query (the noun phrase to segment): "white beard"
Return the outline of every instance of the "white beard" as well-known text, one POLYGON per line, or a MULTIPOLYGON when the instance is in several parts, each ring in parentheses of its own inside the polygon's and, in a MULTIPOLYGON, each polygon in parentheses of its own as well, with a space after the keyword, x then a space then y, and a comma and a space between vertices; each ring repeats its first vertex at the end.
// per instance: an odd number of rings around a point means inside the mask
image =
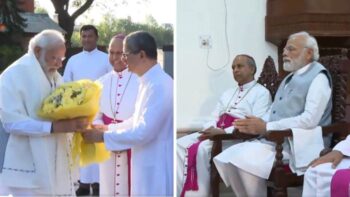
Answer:
POLYGON ((54 82, 54 78, 55 72, 50 72, 46 69, 45 68, 47 67, 47 63, 45 59, 45 52, 43 52, 39 58, 38 60, 40 65, 41 65, 42 68, 50 83, 53 84, 54 82))
POLYGON ((295 59, 293 59, 289 61, 284 61, 283 64, 283 69, 288 72, 293 72, 301 68, 306 65, 305 61, 303 59, 304 51, 303 53, 299 55, 300 56, 295 59))

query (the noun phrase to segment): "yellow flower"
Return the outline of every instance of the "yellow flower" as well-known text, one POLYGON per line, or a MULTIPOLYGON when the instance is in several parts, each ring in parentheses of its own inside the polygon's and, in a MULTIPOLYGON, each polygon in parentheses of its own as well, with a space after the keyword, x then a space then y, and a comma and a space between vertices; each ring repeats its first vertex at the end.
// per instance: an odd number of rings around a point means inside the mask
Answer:
MULTIPOLYGON (((101 92, 101 85, 90 80, 80 80, 78 81, 66 83, 59 87, 44 100, 38 114, 42 118, 53 120, 68 119, 79 117, 89 117, 91 122, 99 109, 99 99, 101 92)), ((74 133, 71 154, 73 162, 73 165, 77 164, 79 159, 80 167, 92 163, 103 162, 109 158, 110 154, 105 148, 104 143, 85 143, 80 133, 74 133)))

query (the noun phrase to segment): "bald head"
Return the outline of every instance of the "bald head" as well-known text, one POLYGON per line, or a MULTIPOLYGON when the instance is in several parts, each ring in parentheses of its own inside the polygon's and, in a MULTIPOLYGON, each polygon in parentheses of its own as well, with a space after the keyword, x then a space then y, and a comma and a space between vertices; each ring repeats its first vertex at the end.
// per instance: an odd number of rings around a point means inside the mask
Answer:
POLYGON ((108 48, 109 57, 109 61, 113 68, 116 72, 120 72, 126 69, 127 65, 126 64, 122 59, 123 47, 123 41, 125 37, 125 35, 123 34, 118 34, 114 36, 113 36, 109 44, 109 50, 108 48))
POLYGON ((234 59, 233 63, 232 64, 232 69, 234 78, 237 82, 239 85, 243 85, 250 82, 250 81, 254 80, 254 75, 256 71, 256 65, 254 60, 251 56, 244 54, 240 54, 242 55, 237 55, 234 59))

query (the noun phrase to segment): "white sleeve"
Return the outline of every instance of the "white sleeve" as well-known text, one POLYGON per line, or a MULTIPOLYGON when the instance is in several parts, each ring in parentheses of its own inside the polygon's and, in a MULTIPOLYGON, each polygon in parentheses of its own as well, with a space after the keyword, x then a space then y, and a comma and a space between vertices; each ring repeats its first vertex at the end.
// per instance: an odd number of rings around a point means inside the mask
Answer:
POLYGON ((72 68, 71 69, 72 65, 72 59, 70 58, 67 62, 67 63, 64 70, 63 76, 64 82, 68 82, 73 81, 73 74, 71 70, 72 68))
MULTIPOLYGON (((253 106, 251 106, 252 112, 251 116, 252 115, 260 118, 264 116, 268 110, 270 106, 272 101, 271 96, 268 90, 267 89, 263 89, 263 90, 258 93, 260 94, 257 94, 254 101, 253 106)), ((225 129, 226 134, 227 133, 232 133, 234 129, 234 126, 232 126, 225 129)))
POLYGON ((264 91, 256 97, 256 99, 252 107, 252 115, 257 117, 261 118, 265 115, 268 110, 270 106, 272 101, 270 93, 267 89, 266 91, 264 91))
POLYGON ((30 120, 26 120, 17 122, 9 123, 3 123, 3 124, 5 131, 11 134, 21 135, 38 136, 42 136, 49 135, 51 131, 51 129, 52 123, 47 121, 41 121, 32 119, 30 120))
POLYGON ((104 115, 100 112, 98 112, 93 121, 93 124, 104 124, 103 120, 102 119, 102 115, 104 115))
POLYGON ((220 98, 219 102, 216 104, 215 109, 211 112, 210 116, 210 120, 204 124, 203 123, 202 129, 205 130, 213 126, 214 127, 216 127, 216 124, 220 116, 220 112, 221 114, 225 108, 224 103, 225 99, 225 95, 228 93, 226 91, 220 98))
MULTIPOLYGON (((172 89, 165 89, 165 87, 159 85, 146 92, 145 98, 146 102, 144 104, 145 107, 141 107, 140 113, 142 114, 139 120, 133 124, 133 127, 123 131, 117 130, 110 130, 104 133, 104 139, 105 145, 108 150, 123 150, 135 147, 136 146, 141 146, 150 142, 158 137, 160 132, 167 132, 159 129, 164 128, 163 124, 168 124, 167 121, 169 116, 172 116, 172 110, 173 100, 172 89)), ((123 122, 119 125, 129 124, 130 118, 125 122, 123 122)), ((109 127, 110 128, 114 127, 112 123, 109 127)))
POLYGON ((321 119, 325 109, 326 109, 329 100, 331 96, 331 88, 329 85, 329 81, 327 77, 324 73, 319 73, 312 82, 309 89, 306 99, 305 108, 304 112, 299 115, 294 117, 286 118, 276 121, 268 122, 266 128, 268 130, 281 130, 291 128, 297 128, 310 129, 316 127, 321 119))
POLYGON ((350 156, 350 135, 348 135, 346 139, 338 143, 333 149, 333 150, 337 150, 341 152, 342 154, 346 156, 350 156))

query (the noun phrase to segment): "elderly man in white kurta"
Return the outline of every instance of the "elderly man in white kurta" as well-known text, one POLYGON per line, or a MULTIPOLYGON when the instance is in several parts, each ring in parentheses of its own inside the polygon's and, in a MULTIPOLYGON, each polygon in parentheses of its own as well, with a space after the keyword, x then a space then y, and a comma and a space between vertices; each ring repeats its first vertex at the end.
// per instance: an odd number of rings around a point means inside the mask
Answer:
MULTIPOLYGON (((304 176, 303 195, 304 197, 313 196, 331 196, 331 190, 330 191, 332 177, 338 170, 342 170, 346 169, 349 170, 350 164, 350 134, 346 139, 340 142, 335 146, 331 152, 319 158, 311 163, 311 167, 307 170, 304 176)), ((332 196, 336 196, 335 193, 339 193, 343 196, 349 196, 349 182, 344 180, 340 180, 342 185, 334 185, 336 188, 332 188, 337 192, 333 192, 332 196), (341 191, 337 191, 337 187, 344 187, 345 184, 345 188, 341 188, 341 191), (347 191, 346 193, 343 191, 347 191)), ((348 176, 349 173, 345 174, 348 176)))
POLYGON ((29 43, 28 53, 23 56, 7 68, 0 76, 0 114, 4 129, 8 137, 5 154, 1 156, 3 161, 3 166, 1 166, 0 182, 7 188, 8 193, 3 193, 0 190, 0 195, 27 196, 70 196, 75 195, 70 164, 70 147, 69 136, 66 132, 72 132, 86 128, 89 124, 87 118, 81 119, 63 120, 50 122, 43 120, 36 115, 42 102, 63 80, 57 71, 62 65, 62 60, 66 50, 63 35, 59 32, 52 30, 45 30, 32 38, 29 43))
MULTIPOLYGON (((266 122, 264 120, 251 116, 247 116, 247 118, 238 120, 233 125, 242 132, 252 134, 259 134, 263 135, 267 130, 281 130, 291 128, 312 129, 319 125, 327 125, 331 123, 331 80, 329 72, 320 64, 316 62, 319 56, 316 39, 305 32, 300 32, 290 36, 285 47, 283 52, 284 70, 292 72, 281 82, 270 109, 265 118, 266 122)), ((230 185, 237 196, 265 196, 267 188, 266 183, 271 171, 275 157, 275 149, 274 144, 265 140, 256 140, 237 144, 230 147, 214 158, 214 162, 220 174, 226 185, 230 185)))
POLYGON ((84 134, 85 140, 93 142, 104 141, 107 149, 115 151, 131 149, 131 196, 173 196, 173 81, 169 75, 165 73, 157 62, 157 50, 154 38, 148 32, 135 32, 128 35, 124 42, 123 57, 127 63, 129 70, 139 76, 140 80, 140 84, 133 117, 119 124, 111 124, 108 128, 101 126, 95 126, 95 129, 88 130, 84 134))
POLYGON ((177 166, 177 195, 188 196, 208 196, 210 191, 209 181, 210 183, 210 158, 212 143, 210 140, 205 140, 199 143, 196 159, 196 168, 198 179, 192 181, 197 181, 198 189, 194 189, 187 186, 189 181, 188 179, 190 175, 187 168, 192 165, 188 163, 188 149, 195 143, 199 142, 199 138, 203 139, 207 137, 206 135, 214 135, 218 133, 232 133, 233 130, 232 121, 229 127, 225 128, 220 125, 223 114, 229 114, 238 118, 243 118, 247 115, 253 115, 261 118, 267 111, 271 103, 271 97, 269 92, 266 88, 259 84, 254 80, 254 76, 256 69, 256 65, 254 59, 247 55, 237 55, 232 64, 232 70, 234 79, 238 82, 238 87, 227 90, 221 97, 212 114, 212 120, 203 125, 203 132, 188 135, 177 140, 177 166))
MULTIPOLYGON (((100 111, 95 119, 94 124, 102 124, 106 125, 113 124, 117 124, 131 117, 133 113, 139 86, 139 79, 136 75, 128 71, 127 66, 121 59, 123 51, 123 39, 126 37, 122 34, 118 34, 111 39, 108 50, 109 54, 109 61, 113 66, 113 70, 100 78, 98 81, 103 85, 102 94, 100 100, 100 111)), ((128 166, 128 162, 130 159, 130 154, 125 150, 112 152, 110 159, 105 162, 100 164, 100 196, 128 196, 129 192, 128 181, 129 177, 128 166)))
MULTIPOLYGON (((73 56, 69 59, 65 68, 63 77, 65 82, 68 82, 83 79, 96 80, 113 69, 108 61, 108 55, 105 53, 97 49, 98 31, 94 26, 90 25, 84 25, 80 30, 80 35, 83 48, 83 51, 73 56)), ((90 183, 93 188, 93 194, 98 195, 99 172, 99 168, 98 164, 92 164, 85 167, 80 168, 80 185, 77 191, 77 196, 84 195, 90 195, 90 183)))

